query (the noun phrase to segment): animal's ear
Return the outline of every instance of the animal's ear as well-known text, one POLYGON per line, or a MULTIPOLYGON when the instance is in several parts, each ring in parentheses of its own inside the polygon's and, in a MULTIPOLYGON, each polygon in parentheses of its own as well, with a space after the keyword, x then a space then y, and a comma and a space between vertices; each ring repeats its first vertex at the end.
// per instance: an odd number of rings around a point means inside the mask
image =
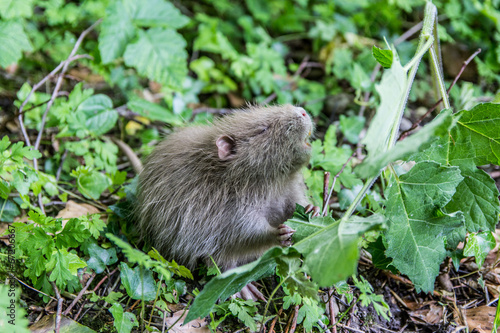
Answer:
POLYGON ((235 142, 231 137, 225 135, 219 136, 216 141, 216 143, 218 150, 218 155, 221 160, 228 160, 235 156, 235 142))

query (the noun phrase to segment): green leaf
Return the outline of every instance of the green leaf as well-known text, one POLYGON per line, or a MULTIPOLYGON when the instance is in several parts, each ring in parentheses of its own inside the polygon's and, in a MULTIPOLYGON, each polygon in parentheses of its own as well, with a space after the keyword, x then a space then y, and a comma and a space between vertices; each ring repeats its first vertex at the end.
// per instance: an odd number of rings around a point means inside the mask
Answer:
POLYGON ((103 64, 107 64, 122 56, 128 44, 137 33, 137 30, 132 23, 132 14, 125 6, 122 1, 116 1, 106 9, 106 16, 101 25, 101 32, 99 38, 99 50, 103 64))
POLYGON ((180 10, 176 8, 173 4, 164 0, 144 0, 140 2, 132 1, 128 3, 128 5, 133 13, 133 22, 139 26, 154 27, 161 27, 177 29, 184 27, 189 22, 189 18, 181 14, 180 10))
POLYGON ((117 259, 116 248, 104 249, 98 245, 95 241, 91 241, 85 248, 88 253, 90 257, 87 262, 88 266, 92 269, 98 274, 102 273, 106 267, 113 264, 117 262, 118 258, 117 259))
POLYGON ((115 303, 109 310, 112 315, 114 319, 113 324, 116 329, 119 333, 130 333, 133 327, 137 327, 140 326, 134 313, 128 312, 124 312, 123 308, 119 303, 115 303))
POLYGON ((184 123, 179 115, 174 114, 172 111, 159 105, 155 103, 150 102, 143 99, 133 99, 127 103, 127 107, 132 111, 137 113, 153 121, 161 121, 170 124, 174 126, 180 126, 184 123))
POLYGON ((488 231, 475 234, 469 234, 466 245, 464 249, 464 256, 474 256, 476 260, 478 267, 482 267, 485 259, 488 254, 496 245, 496 241, 492 233, 488 231))
POLYGON ((77 247, 90 236, 90 233, 80 221, 78 218, 71 218, 66 224, 63 229, 60 233, 56 234, 56 247, 60 248, 64 247, 68 248, 73 247, 77 247))
MULTIPOLYGON (((373 215, 367 218, 352 216, 347 221, 337 221, 327 226, 304 239, 294 245, 295 248, 305 256, 305 263, 313 280, 321 286, 328 286, 334 283, 345 279, 355 273, 359 256, 358 244, 361 236, 366 232, 379 227, 385 223, 385 218, 380 215, 373 215)), ((330 220, 332 217, 324 217, 325 220, 330 220)))
POLYGON ((109 185, 109 178, 103 174, 99 172, 95 171, 84 173, 80 173, 77 177, 77 185, 78 189, 85 197, 96 200, 98 199, 102 193, 109 185))
POLYGON ((145 32, 139 30, 139 39, 135 42, 127 46, 124 56, 125 63, 129 66, 135 67, 140 74, 171 87, 181 87, 184 80, 187 74, 187 61, 186 42, 182 36, 173 30, 161 28, 152 28, 145 32))
POLYGON ((56 249, 52 254, 50 261, 46 265, 46 269, 48 272, 52 271, 49 277, 49 281, 55 281, 57 286, 64 289, 68 280, 72 280, 73 276, 69 268, 70 261, 68 251, 64 249, 56 249))
POLYGON ((17 63, 22 57, 22 52, 26 51, 31 52, 33 48, 25 32, 23 27, 20 23, 12 21, 0 21, 0 67, 4 68, 10 65, 17 63))
POLYGON ((15 217, 20 215, 21 213, 18 207, 13 201, 0 198, 0 221, 5 222, 13 222, 13 221, 15 217))
POLYGON ((372 260, 374 267, 383 270, 389 270, 394 273, 398 273, 397 272, 392 265, 392 260, 385 255, 386 248, 384 244, 381 236, 374 242, 369 244, 367 250, 372 256, 372 260))
POLYGON ((146 269, 141 266, 137 266, 133 269, 129 268, 128 265, 122 262, 120 265, 120 276, 127 292, 130 297, 134 299, 146 301, 150 301, 155 299, 157 287, 153 277, 152 271, 146 269))
POLYGON ((382 76, 381 82, 375 86, 377 91, 380 96, 380 105, 377 109, 375 116, 372 120, 366 135, 362 141, 371 156, 376 156, 388 149, 389 139, 394 125, 399 123, 399 115, 395 110, 400 103, 405 100, 405 94, 407 83, 407 73, 398 61, 394 61, 390 69, 385 70, 382 76))
POLYGON ((305 208, 297 204, 297 207, 292 218, 286 221, 285 224, 295 230, 293 237, 294 242, 298 242, 317 231, 322 230, 327 226, 335 222, 331 217, 310 217, 310 215, 305 213, 305 208))
POLYGON ((364 127, 365 123, 365 118, 362 116, 353 116, 347 117, 343 115, 340 115, 340 128, 345 137, 350 143, 357 144, 359 140, 359 136, 364 127))
POLYGON ((435 119, 418 132, 402 141, 400 141, 391 149, 382 153, 374 154, 370 153, 368 157, 355 169, 356 173, 362 178, 366 178, 377 175, 381 169, 391 162, 405 157, 413 153, 417 152, 420 147, 432 140, 435 140, 437 136, 447 136, 450 127, 453 121, 451 114, 451 110, 443 110, 435 119))
POLYGON ((263 256, 257 260, 250 263, 225 272, 218 276, 214 277, 211 281, 206 284, 204 288, 195 299, 184 321, 186 323, 197 318, 202 318, 208 315, 218 299, 224 300, 235 293, 239 291, 246 285, 251 282, 271 274, 275 267, 277 258, 282 255, 288 253, 288 248, 274 247, 265 252, 263 256))
POLYGON ((392 50, 383 50, 373 45, 372 50, 372 54, 377 61, 381 65, 386 69, 391 68, 393 60, 393 54, 392 50))
POLYGON ((2 0, 0 3, 0 15, 4 20, 20 18, 28 18, 32 16, 33 12, 33 0, 2 0))
POLYGON ((117 111, 113 109, 112 100, 107 96, 102 94, 98 94, 92 96, 81 103, 76 111, 83 113, 86 119, 85 124, 88 130, 92 132, 96 135, 101 135, 112 129, 115 125, 118 119, 118 115, 117 111))
POLYGON ((402 273, 410 277, 417 291, 429 292, 433 290, 434 281, 439 272, 439 265, 446 256, 445 243, 446 237, 459 230, 465 237, 464 218, 461 212, 446 214, 440 210, 448 203, 455 192, 456 187, 463 179, 457 167, 445 167, 433 162, 422 162, 416 164, 408 173, 401 175, 398 180, 392 176, 385 192, 387 200, 386 215, 390 222, 386 235, 387 248, 386 255, 393 258, 393 265, 402 273))

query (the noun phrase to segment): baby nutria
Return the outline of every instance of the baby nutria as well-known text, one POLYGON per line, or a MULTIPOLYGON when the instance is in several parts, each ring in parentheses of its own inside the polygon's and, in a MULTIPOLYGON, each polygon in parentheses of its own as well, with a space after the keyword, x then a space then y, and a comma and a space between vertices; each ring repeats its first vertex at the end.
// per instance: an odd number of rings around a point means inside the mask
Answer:
MULTIPOLYGON (((287 105, 265 107, 250 106, 247 110, 240 110, 216 120, 212 124, 187 127, 176 131, 159 144, 146 160, 143 170, 139 177, 137 216, 139 227, 144 237, 167 258, 193 269, 199 260, 210 263, 210 256, 223 271, 254 260, 271 247, 289 244, 293 230, 282 224, 293 215, 296 203, 306 206, 305 186, 300 169, 308 163, 312 147, 308 141, 313 129, 311 119, 303 108, 287 105)), ((243 298, 264 298, 254 286, 249 285, 240 293, 243 298)))

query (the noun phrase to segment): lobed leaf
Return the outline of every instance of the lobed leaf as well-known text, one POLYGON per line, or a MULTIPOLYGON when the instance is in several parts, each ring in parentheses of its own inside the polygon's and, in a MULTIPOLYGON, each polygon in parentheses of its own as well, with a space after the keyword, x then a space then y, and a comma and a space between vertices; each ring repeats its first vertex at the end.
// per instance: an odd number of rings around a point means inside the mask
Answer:
POLYGON ((32 51, 33 49, 32 45, 27 36, 22 25, 18 22, 12 21, 0 21, 0 67, 4 68, 10 65, 17 63, 22 57, 22 52, 27 51, 32 51))

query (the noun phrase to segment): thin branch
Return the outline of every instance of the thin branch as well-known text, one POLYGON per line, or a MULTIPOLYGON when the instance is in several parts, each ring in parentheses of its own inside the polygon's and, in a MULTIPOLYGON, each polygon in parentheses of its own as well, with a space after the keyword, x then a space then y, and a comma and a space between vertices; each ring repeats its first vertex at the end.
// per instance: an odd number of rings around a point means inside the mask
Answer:
POLYGON ((41 291, 30 286, 19 279, 13 274, 11 273, 8 275, 13 278, 19 282, 21 284, 28 288, 41 294, 50 298, 55 301, 57 301, 57 299, 52 296, 49 295, 41 291))
POLYGON ((56 282, 51 282, 51 284, 56 294, 57 298, 57 310, 55 328, 55 333, 59 333, 60 331, 60 327, 62 315, 62 305, 64 300, 61 296, 59 291, 55 283, 56 282))
MULTIPOLYGON (((401 133, 400 137, 399 137, 398 141, 400 141, 407 137, 409 134, 411 132, 418 127, 421 122, 430 114, 436 109, 443 100, 443 98, 441 98, 421 117, 413 124, 411 128, 401 133)), ((450 92, 453 87, 457 82, 460 77, 467 66, 473 59, 476 56, 481 52, 481 49, 477 49, 467 60, 464 61, 462 66, 459 72, 456 76, 454 80, 449 87, 446 92, 448 96, 450 92)))
MULTIPOLYGON (((342 166, 342 167, 336 175, 334 176, 332 185, 331 186, 328 196, 325 201, 328 203, 332 195, 333 191, 336 181, 341 174, 344 170, 347 165, 351 160, 357 153, 355 151, 342 166)), ((327 211, 328 205, 324 205, 323 210, 321 215, 324 216, 326 215, 327 211)))
POLYGON ((73 301, 67 308, 64 312, 63 315, 67 316, 68 314, 71 310, 82 297, 85 292, 88 288, 92 282, 96 275, 96 273, 94 272, 87 282, 87 283, 83 289, 82 287, 82 289, 77 296, 73 301))

